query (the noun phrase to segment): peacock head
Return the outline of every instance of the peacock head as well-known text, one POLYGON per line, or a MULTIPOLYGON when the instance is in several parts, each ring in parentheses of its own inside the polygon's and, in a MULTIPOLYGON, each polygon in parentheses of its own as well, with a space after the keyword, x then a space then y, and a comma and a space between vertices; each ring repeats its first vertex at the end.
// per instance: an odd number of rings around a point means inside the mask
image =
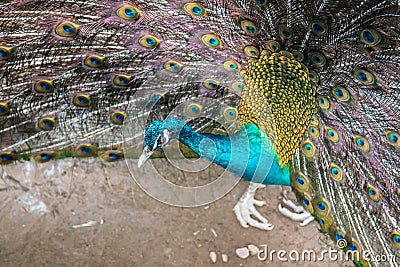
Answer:
POLYGON ((185 122, 178 119, 172 118, 168 118, 163 121, 154 120, 150 123, 145 132, 144 136, 144 140, 143 151, 139 159, 138 163, 139 169, 143 165, 146 160, 156 151, 161 149, 172 139, 177 137, 180 130, 186 126, 185 122))

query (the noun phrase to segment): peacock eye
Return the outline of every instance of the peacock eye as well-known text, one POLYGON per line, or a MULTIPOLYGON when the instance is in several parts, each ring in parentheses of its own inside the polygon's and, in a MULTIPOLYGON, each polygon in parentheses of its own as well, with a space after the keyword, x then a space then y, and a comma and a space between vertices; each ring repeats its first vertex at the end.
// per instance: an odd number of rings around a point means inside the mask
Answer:
POLYGON ((109 158, 109 159, 114 160, 120 159, 118 158, 120 157, 119 154, 114 153, 110 153, 108 154, 109 158))
POLYGON ((375 83, 375 79, 374 75, 370 72, 364 69, 359 69, 354 72, 354 77, 363 84, 366 85, 371 85, 375 83))
POLYGON ((8 151, 4 152, 0 152, 0 164, 6 164, 10 163, 18 158, 16 156, 14 153, 10 152, 6 152, 8 151))
POLYGON ((309 200, 307 198, 303 197, 302 198, 302 202, 304 206, 309 206, 310 204, 309 200))
POLYGON ((343 232, 335 227, 332 227, 330 231, 330 235, 333 240, 337 242, 338 241, 343 240, 345 239, 345 235, 344 232, 343 232))
POLYGON ((200 39, 201 39, 202 43, 211 48, 221 48, 222 46, 222 42, 220 38, 217 35, 213 34, 206 34, 202 35, 200 39))
POLYGON ((319 75, 313 70, 309 70, 309 76, 310 80, 316 84, 318 84, 320 80, 319 77, 319 75))
POLYGON ((373 201, 375 202, 379 202, 380 200, 380 194, 377 189, 378 188, 376 188, 372 185, 371 184, 367 184, 366 188, 365 188, 368 198, 369 198, 373 201))
POLYGON ((318 126, 319 124, 319 122, 316 116, 314 115, 313 115, 310 120, 310 124, 313 125, 318 126))
POLYGON ((292 50, 292 53, 295 59, 300 62, 304 60, 304 56, 300 51, 296 50, 292 50))
POLYGON ((325 66, 327 61, 325 55, 319 52, 314 52, 310 53, 310 60, 312 64, 316 67, 323 67, 325 66))
POLYGON ((214 90, 218 89, 219 85, 219 82, 217 80, 211 79, 206 79, 203 83, 204 87, 208 89, 209 90, 214 90))
POLYGON ((115 150, 112 150, 104 152, 101 156, 102 159, 108 162, 112 162, 120 159, 123 158, 123 153, 120 151, 115 150))
POLYGON ((312 197, 306 193, 305 192, 301 199, 301 202, 303 206, 308 212, 312 213, 314 212, 314 208, 312 204, 311 206, 312 201, 312 197))
POLYGON ((40 155, 40 158, 44 161, 49 161, 51 158, 51 154, 44 153, 40 155))
POLYGON ((119 159, 120 156, 117 154, 113 153, 109 153, 108 156, 111 160, 115 160, 119 159))
POLYGON ((325 21, 319 20, 315 20, 311 22, 311 31, 315 34, 319 36, 325 34, 328 30, 328 26, 325 21))
POLYGON ((203 6, 198 3, 187 3, 183 6, 183 10, 188 14, 194 17, 197 17, 206 16, 206 10, 203 6))
POLYGON ((333 163, 330 164, 329 172, 330 176, 334 181, 338 182, 342 182, 343 180, 343 174, 341 168, 337 165, 333 163))
POLYGON ((90 68, 101 68, 104 64, 104 58, 100 56, 96 55, 89 55, 84 58, 83 63, 84 65, 90 68))
POLYGON ((131 77, 126 75, 118 74, 119 75, 115 75, 113 79, 113 84, 120 87, 128 87, 131 80, 131 77))
POLYGON ((186 109, 187 114, 192 117, 198 117, 202 112, 203 108, 202 106, 198 104, 193 103, 189 105, 188 105, 186 109))
POLYGON ((166 99, 167 99, 166 95, 158 92, 153 93, 150 97, 149 102, 150 103, 154 104, 159 103, 165 103, 166 99))
POLYGON ((7 103, 4 103, 0 102, 0 116, 1 116, 5 115, 9 113, 9 108, 7 103))
POLYGON ((387 131, 386 133, 386 137, 390 144, 397 147, 400 147, 400 137, 398 133, 394 131, 387 131))
POLYGON ((116 15, 120 18, 128 21, 137 20, 140 16, 140 12, 138 8, 134 6, 130 5, 122 5, 124 6, 120 6, 115 12, 116 15))
POLYGON ((330 141, 334 143, 338 143, 339 141, 339 136, 336 130, 330 127, 326 127, 326 138, 330 141))
POLYGON ((245 54, 246 55, 250 57, 257 58, 258 58, 260 53, 257 47, 256 47, 252 45, 249 45, 245 46, 243 50, 245 54))
POLYGON ((370 145, 367 139, 364 137, 356 135, 355 137, 354 135, 354 142, 357 148, 361 150, 361 152, 365 153, 369 153, 371 149, 370 145))
POLYGON ((315 138, 319 137, 320 133, 318 128, 314 126, 310 125, 308 128, 308 132, 311 138, 315 139, 315 138))
POLYGON ((382 39, 381 34, 377 31, 373 29, 365 28, 367 29, 363 29, 360 33, 360 38, 361 42, 371 47, 378 45, 381 41, 382 39))
POLYGON ((262 6, 266 5, 267 1, 268 0, 255 0, 255 3, 258 5, 262 6))
MULTIPOLYGON (((282 25, 278 25, 278 29, 280 37, 283 39, 289 39, 293 38, 294 34, 294 32, 292 28, 286 26, 286 25, 280 24, 282 25)), ((280 49, 276 49, 275 51, 279 50, 280 49)))
POLYGON ((333 95, 336 99, 340 101, 345 102, 349 101, 351 97, 350 98, 350 94, 347 89, 342 86, 337 86, 332 89, 332 91, 333 95))
POLYGON ((322 211, 326 210, 326 208, 327 208, 325 203, 321 202, 317 202, 319 203, 317 204, 319 209, 322 211))
POLYGON ((308 157, 313 157, 315 154, 315 149, 313 144, 309 141, 305 141, 301 147, 302 152, 308 157))
POLYGON ((150 49, 155 48, 160 44, 160 40, 155 37, 155 36, 150 35, 146 35, 141 37, 140 37, 138 41, 139 45, 145 48, 146 48, 150 49))
POLYGON ((275 52, 279 51, 281 48, 281 47, 280 43, 274 40, 271 40, 267 42, 268 47, 270 51, 275 52))
POLYGON ((0 46, 0 61, 5 60, 7 60, 11 55, 12 49, 8 47, 4 46, 0 46))
POLYGON ((81 157, 89 157, 94 156, 97 152, 97 148, 90 144, 81 144, 77 146, 75 150, 76 154, 81 157))
POLYGON ((75 106, 80 107, 88 107, 90 105, 91 101, 90 96, 83 94, 78 94, 74 96, 72 101, 75 106))
POLYGON ((168 71, 175 73, 177 73, 181 71, 183 67, 183 65, 177 61, 169 60, 163 64, 163 68, 168 71))
POLYGON ((391 233, 390 236, 391 243, 397 248, 400 248, 400 233, 396 231, 395 231, 391 233))
POLYGON ((38 123, 38 127, 40 130, 49 131, 54 129, 56 125, 56 122, 54 118, 46 117, 48 118, 43 118, 39 119, 38 123))
POLYGON ((122 111, 116 111, 111 114, 110 119, 111 123, 115 124, 116 125, 122 125, 124 122, 126 115, 126 113, 122 111))
POLYGON ((42 163, 47 162, 54 158, 54 156, 55 156, 53 152, 49 151, 43 151, 39 153, 34 156, 35 161, 42 163))
POLYGON ((331 209, 331 207, 328 201, 324 199, 318 198, 317 198, 312 201, 313 206, 317 216, 322 218, 326 217, 329 213, 331 209))
POLYGON ((74 37, 78 34, 79 26, 71 22, 67 22, 62 22, 56 25, 55 28, 55 33, 60 36, 62 37, 66 37, 70 38, 74 37))
POLYGON ((344 239, 344 235, 342 233, 338 232, 336 232, 335 235, 336 240, 340 240, 344 239))
POLYGON ((243 31, 247 34, 251 36, 253 36, 257 35, 259 30, 257 26, 252 21, 248 20, 242 20, 240 24, 241 27, 243 31))
POLYGON ((53 92, 54 89, 53 82, 49 80, 39 80, 33 83, 33 89, 36 93, 40 94, 44 94, 53 92))
POLYGON ((231 89, 234 91, 240 93, 242 90, 244 86, 245 85, 241 82, 234 82, 233 84, 232 82, 231 89))
POLYGON ((224 69, 228 71, 236 71, 240 69, 240 64, 235 61, 231 60, 229 60, 224 62, 224 69))
POLYGON ((310 182, 308 178, 304 175, 300 173, 296 173, 298 174, 293 174, 291 177, 291 184, 294 188, 300 192, 304 192, 308 191, 310 184, 310 182))
POLYGON ((228 107, 230 108, 226 108, 223 112, 224 117, 228 122, 232 122, 236 120, 237 118, 238 112, 236 108, 228 107))
POLYGON ((329 100, 326 97, 320 96, 318 98, 318 103, 321 108, 327 110, 325 109, 329 109, 330 105, 330 104, 329 100))

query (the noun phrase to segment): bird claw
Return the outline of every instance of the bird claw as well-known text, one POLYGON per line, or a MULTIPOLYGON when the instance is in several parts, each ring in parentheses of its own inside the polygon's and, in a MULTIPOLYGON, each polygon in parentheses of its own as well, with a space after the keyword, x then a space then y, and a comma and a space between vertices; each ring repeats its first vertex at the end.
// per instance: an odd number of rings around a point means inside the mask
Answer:
POLYGON ((274 227, 274 225, 270 224, 267 219, 258 212, 255 206, 263 206, 267 202, 254 199, 255 190, 262 186, 253 187, 251 185, 249 188, 243 195, 239 201, 235 206, 233 210, 236 216, 242 227, 247 228, 250 226, 258 228, 262 230, 272 230, 274 227), (255 218, 253 220, 252 216, 255 218), (254 190, 250 190, 253 188, 254 190))
POLYGON ((301 222, 299 226, 305 226, 309 224, 310 222, 314 220, 314 217, 300 205, 297 205, 292 201, 287 198, 287 191, 285 190, 281 192, 284 197, 282 201, 285 205, 291 209, 291 210, 288 209, 280 204, 278 205, 278 209, 280 213, 286 217, 287 217, 294 221, 301 222))

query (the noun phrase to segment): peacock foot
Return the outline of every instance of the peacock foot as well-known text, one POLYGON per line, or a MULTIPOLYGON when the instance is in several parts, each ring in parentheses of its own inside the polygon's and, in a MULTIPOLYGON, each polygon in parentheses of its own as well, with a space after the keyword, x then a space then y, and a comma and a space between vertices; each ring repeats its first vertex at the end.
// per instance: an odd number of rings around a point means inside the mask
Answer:
POLYGON ((281 214, 289 218, 294 221, 301 222, 299 226, 305 226, 309 224, 310 222, 314 220, 314 217, 300 205, 296 205, 292 200, 288 199, 288 195, 287 197, 288 191, 283 189, 282 194, 284 198, 283 197, 283 202, 288 208, 284 207, 280 204, 279 203, 278 208, 281 214), (291 210, 287 209, 290 208, 291 210))
POLYGON ((267 203, 264 201, 257 200, 254 198, 255 192, 258 188, 262 188, 266 186, 264 185, 254 183, 250 183, 249 187, 241 197, 240 199, 233 209, 236 216, 242 227, 248 228, 250 226, 248 225, 258 228, 262 230, 272 230, 274 227, 274 225, 270 224, 267 219, 260 214, 256 209, 255 206, 262 206, 267 203), (255 218, 253 220, 252 216, 255 218))

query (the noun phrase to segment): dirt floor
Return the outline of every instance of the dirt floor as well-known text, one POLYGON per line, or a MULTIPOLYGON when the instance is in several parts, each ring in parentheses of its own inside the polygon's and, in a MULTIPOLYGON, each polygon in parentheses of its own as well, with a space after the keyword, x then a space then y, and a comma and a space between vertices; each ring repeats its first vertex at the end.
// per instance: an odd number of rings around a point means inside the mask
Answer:
POLYGON ((43 164, 25 163, 3 166, 0 182, 0 266, 328 266, 351 265, 348 261, 339 263, 327 259, 323 262, 297 261, 299 262, 261 261, 254 255, 242 260, 236 255, 235 249, 252 244, 259 246, 266 243, 269 250, 314 250, 318 252, 328 247, 326 237, 319 233, 315 222, 303 228, 281 215, 277 209, 280 197, 281 187, 271 186, 258 190, 256 197, 268 201, 267 205, 259 208, 260 212, 266 216, 276 227, 271 231, 264 231, 253 228, 242 228, 231 210, 248 184, 242 181, 229 193, 218 201, 205 206, 194 208, 183 208, 164 204, 150 197, 131 181, 126 164, 122 161, 105 165, 94 159, 66 159, 43 164), (216 263, 211 262, 209 252, 216 252, 216 263), (222 253, 228 256, 227 262, 223 262, 222 253))

